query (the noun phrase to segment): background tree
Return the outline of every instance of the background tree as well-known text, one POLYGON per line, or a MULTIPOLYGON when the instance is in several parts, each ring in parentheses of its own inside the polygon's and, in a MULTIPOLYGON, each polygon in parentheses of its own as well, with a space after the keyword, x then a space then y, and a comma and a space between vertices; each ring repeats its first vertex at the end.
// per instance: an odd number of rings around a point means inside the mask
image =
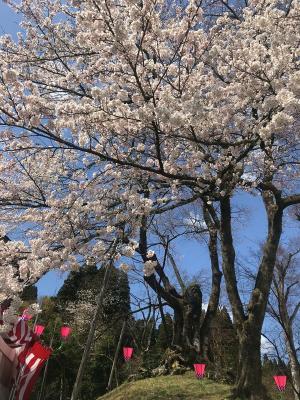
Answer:
POLYGON ((210 350, 212 353, 212 357, 213 361, 212 368, 213 373, 218 381, 223 381, 229 383, 234 383, 237 375, 238 353, 238 340, 234 326, 226 308, 222 306, 218 311, 217 315, 213 322, 210 337, 210 350))
MULTIPOLYGON (((71 274, 59 292, 57 297, 51 298, 44 298, 42 306, 43 312, 39 318, 39 322, 46 325, 45 334, 42 339, 48 344, 53 333, 55 333, 54 348, 54 356, 50 358, 46 384, 47 389, 44 393, 45 399, 57 399, 58 393, 65 399, 70 398, 79 363, 85 343, 90 323, 95 307, 95 297, 103 279, 103 270, 98 270, 93 263, 71 274), (60 347, 59 328, 63 323, 68 323, 72 328, 72 335, 69 341, 65 343, 60 351, 56 350, 60 347)), ((114 267, 111 277, 111 283, 105 293, 103 312, 99 315, 95 337, 90 356, 84 375, 80 398, 85 399, 95 398, 100 395, 105 393, 113 357, 123 321, 130 313, 129 294, 127 275, 114 267)), ((124 361, 120 353, 114 385, 122 381, 128 374, 124 366, 124 361)), ((124 336, 123 345, 130 344, 130 336, 128 331, 124 336)), ((38 395, 40 388, 39 384, 36 389, 36 395, 38 395)))

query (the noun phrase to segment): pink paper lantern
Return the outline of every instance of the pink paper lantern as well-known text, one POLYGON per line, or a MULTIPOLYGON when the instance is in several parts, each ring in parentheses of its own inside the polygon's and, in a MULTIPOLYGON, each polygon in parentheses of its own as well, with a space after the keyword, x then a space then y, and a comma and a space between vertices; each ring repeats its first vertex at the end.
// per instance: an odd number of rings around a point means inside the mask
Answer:
POLYGON ((45 327, 42 325, 36 325, 34 328, 34 333, 39 336, 41 336, 43 334, 45 327))
POLYGON ((196 376, 198 379, 202 379, 204 375, 205 371, 206 364, 194 364, 194 368, 196 376))
POLYGON ((123 347, 123 352, 124 358, 126 362, 130 360, 132 356, 133 352, 133 348, 129 347, 123 347))
POLYGON ((286 387, 287 377, 285 376, 273 376, 275 383, 279 391, 284 391, 286 387))
POLYGON ((62 340, 67 340, 67 339, 71 333, 71 328, 68 326, 62 326, 60 332, 60 333, 62 340))

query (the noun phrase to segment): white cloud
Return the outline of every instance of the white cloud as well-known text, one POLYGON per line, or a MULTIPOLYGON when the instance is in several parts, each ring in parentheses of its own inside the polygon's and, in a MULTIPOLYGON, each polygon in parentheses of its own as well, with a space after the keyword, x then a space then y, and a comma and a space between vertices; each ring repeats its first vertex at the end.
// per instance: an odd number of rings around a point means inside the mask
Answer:
POLYGON ((262 355, 270 353, 274 351, 274 346, 263 336, 261 336, 261 353, 262 355))
POLYGON ((185 223, 188 225, 202 230, 207 229, 207 226, 205 222, 200 216, 199 214, 195 214, 194 212, 190 212, 189 215, 189 217, 184 219, 184 223, 185 223))

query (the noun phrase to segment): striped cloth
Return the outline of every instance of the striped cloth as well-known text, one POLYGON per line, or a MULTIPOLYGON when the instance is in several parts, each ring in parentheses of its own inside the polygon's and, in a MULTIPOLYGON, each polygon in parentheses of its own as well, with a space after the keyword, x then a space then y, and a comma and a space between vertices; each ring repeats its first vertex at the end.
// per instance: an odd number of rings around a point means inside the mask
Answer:
MULTIPOLYGON (((50 356, 53 351, 49 348, 45 347, 38 341, 38 338, 30 328, 27 322, 27 318, 20 316, 6 336, 5 340, 8 346, 14 350, 18 358, 18 362, 16 366, 16 370, 14 374, 15 378, 15 384, 13 389, 14 396, 14 400, 28 400, 32 391, 34 385, 45 362, 50 356)), ((3 313, 2 308, 0 310, 0 318, 3 313)))
POLYGON ((16 388, 15 400, 29 400, 33 387, 46 360, 51 356, 52 350, 49 348, 42 346, 39 342, 35 342, 32 346, 28 348, 26 352, 22 352, 19 356, 19 362, 21 366, 19 377, 17 381, 16 388))
POLYGON ((21 316, 13 326, 10 332, 8 332, 7 337, 8 341, 8 345, 12 347, 22 346, 26 346, 28 344, 33 340, 35 335, 29 327, 26 321, 21 316))

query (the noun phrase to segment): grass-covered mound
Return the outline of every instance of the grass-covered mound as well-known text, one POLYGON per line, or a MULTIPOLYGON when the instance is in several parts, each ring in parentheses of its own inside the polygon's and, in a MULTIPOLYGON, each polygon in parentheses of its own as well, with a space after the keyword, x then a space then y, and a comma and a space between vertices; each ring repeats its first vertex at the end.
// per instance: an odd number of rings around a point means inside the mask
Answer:
MULTIPOLYGON (((99 400, 196 400, 200 399, 211 400, 223 400, 230 394, 230 385, 219 384, 214 381, 206 379, 201 380, 197 380, 193 372, 189 372, 183 375, 171 376, 167 376, 145 379, 129 383, 125 383, 116 389, 98 399, 99 400)), ((293 400, 294 398, 290 385, 288 385, 287 390, 282 397, 275 387, 272 377, 268 375, 264 382, 274 400, 278 400, 283 398, 286 400, 293 400)))
POLYGON ((193 400, 197 399, 214 400, 223 400, 230 391, 230 387, 226 385, 216 383, 207 379, 199 380, 196 379, 194 373, 191 372, 184 375, 156 377, 123 384, 118 388, 107 394, 99 398, 98 400, 193 400))

